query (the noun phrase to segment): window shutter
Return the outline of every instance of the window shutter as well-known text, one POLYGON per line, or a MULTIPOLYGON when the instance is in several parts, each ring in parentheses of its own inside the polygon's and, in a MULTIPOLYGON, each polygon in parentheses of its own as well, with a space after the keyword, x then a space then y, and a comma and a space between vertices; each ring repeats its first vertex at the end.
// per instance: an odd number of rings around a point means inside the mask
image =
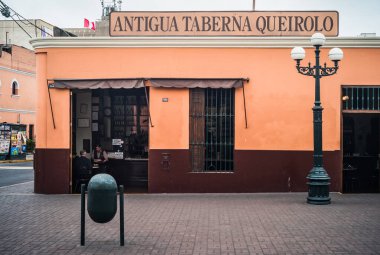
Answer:
POLYGON ((190 148, 192 163, 191 161, 192 171, 198 172, 204 170, 205 150, 205 121, 204 117, 205 103, 205 94, 203 89, 196 88, 198 89, 190 89, 190 148))

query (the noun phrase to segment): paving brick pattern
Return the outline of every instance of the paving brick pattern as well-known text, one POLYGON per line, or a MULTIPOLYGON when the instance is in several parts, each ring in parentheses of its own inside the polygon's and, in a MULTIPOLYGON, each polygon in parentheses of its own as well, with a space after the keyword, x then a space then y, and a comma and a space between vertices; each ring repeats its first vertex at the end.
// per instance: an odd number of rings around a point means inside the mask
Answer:
POLYGON ((108 224, 98 224, 91 221, 87 214, 86 225, 86 246, 80 246, 80 195, 40 195, 32 193, 33 182, 0 189, 0 254, 134 254, 292 254, 380 254, 380 194, 353 194, 349 195, 331 194, 333 203, 327 206, 309 205, 305 203, 306 193, 245 194, 125 194, 125 247, 119 247, 119 214, 108 224))

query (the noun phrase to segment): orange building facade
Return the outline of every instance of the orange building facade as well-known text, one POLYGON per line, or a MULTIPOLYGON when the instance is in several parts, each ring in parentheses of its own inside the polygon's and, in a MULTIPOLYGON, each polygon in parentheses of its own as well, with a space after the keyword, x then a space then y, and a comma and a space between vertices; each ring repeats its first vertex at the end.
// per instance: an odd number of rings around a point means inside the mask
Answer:
MULTIPOLYGON (((7 45, 6 47, 1 49, 0 60, 0 123, 4 123, 19 125, 26 125, 26 137, 30 139, 35 139, 36 101, 37 91, 35 86, 36 82, 35 67, 35 55, 33 51, 14 45, 7 45)), ((2 141, 6 141, 6 137, 0 137, 2 141)))
MULTIPOLYGON (((137 132, 132 128, 124 128, 128 134, 116 135, 116 125, 129 125, 112 116, 118 112, 113 99, 123 94, 128 106, 128 94, 135 90, 143 101, 146 94, 149 122, 142 120, 143 105, 139 112, 139 133, 143 128, 149 134, 146 145, 138 159, 145 158, 147 171, 146 190, 151 193, 164 192, 294 192, 307 191, 306 176, 312 167, 313 155, 313 118, 311 109, 314 101, 314 79, 299 75, 289 54, 293 46, 302 46, 306 48, 306 63, 314 60, 314 53, 308 38, 294 37, 271 38, 249 37, 210 37, 196 38, 174 37, 131 37, 127 38, 63 38, 36 39, 31 41, 36 51, 37 109, 37 139, 35 161, 35 193, 71 193, 74 185, 71 163, 71 155, 87 146, 92 149, 97 142, 110 143, 107 149, 110 153, 116 152, 114 139, 123 141, 124 146, 131 143, 131 135, 137 132), (110 109, 110 131, 107 139, 99 140, 96 136, 102 126, 94 112, 101 112, 107 107, 94 101, 106 87, 99 87, 97 82, 124 82, 122 80, 142 82, 134 87, 117 85, 107 90, 111 98, 110 109), (224 88, 207 84, 222 82, 236 81, 241 85, 224 88), (199 119, 197 114, 193 114, 198 104, 206 113, 199 119), (196 92, 209 90, 211 96, 201 93, 205 97, 196 98, 196 92), (89 82, 91 87, 74 87, 82 81, 89 82), (62 89, 53 84, 66 84, 62 89), (194 82, 201 82, 200 89, 194 82), (226 96, 226 90, 233 91, 226 96), (198 139, 202 140, 200 148, 198 139)), ((374 120, 366 139, 378 139, 379 98, 380 76, 378 69, 380 62, 380 38, 328 38, 321 55, 322 61, 332 65, 327 56, 330 47, 340 47, 345 53, 337 74, 321 79, 321 98, 323 109, 323 139, 324 165, 331 178, 330 191, 344 191, 344 185, 353 186, 357 184, 351 180, 345 184, 343 169, 354 164, 345 161, 345 156, 359 156, 355 150, 344 149, 344 120, 345 114, 369 114, 374 120), (366 108, 344 106, 362 95, 371 101, 366 108), (369 89, 367 94, 358 94, 361 88, 369 89), (346 94, 352 99, 341 101, 346 94)), ((114 171, 115 176, 122 176, 116 171, 128 171, 129 167, 115 164, 114 171)), ((118 159, 111 158, 109 163, 128 159, 132 153, 124 151, 124 156, 118 159)), ((363 183, 378 182, 378 175, 369 179, 363 179, 363 183)), ((380 144, 377 140, 371 147, 373 151, 379 150, 380 144)), ((376 154, 375 163, 380 164, 376 154)))

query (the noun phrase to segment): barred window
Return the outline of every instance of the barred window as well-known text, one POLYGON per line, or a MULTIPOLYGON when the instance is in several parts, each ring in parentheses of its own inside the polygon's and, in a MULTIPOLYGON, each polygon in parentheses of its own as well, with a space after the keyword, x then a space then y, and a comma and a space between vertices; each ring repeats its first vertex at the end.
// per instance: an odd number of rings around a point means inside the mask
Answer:
POLYGON ((342 88, 343 111, 380 111, 380 86, 348 86, 342 88))
POLYGON ((234 89, 217 89, 207 88, 205 89, 198 88, 194 89, 190 89, 190 140, 191 166, 193 172, 228 172, 233 171, 234 167, 233 161, 234 145, 234 89))

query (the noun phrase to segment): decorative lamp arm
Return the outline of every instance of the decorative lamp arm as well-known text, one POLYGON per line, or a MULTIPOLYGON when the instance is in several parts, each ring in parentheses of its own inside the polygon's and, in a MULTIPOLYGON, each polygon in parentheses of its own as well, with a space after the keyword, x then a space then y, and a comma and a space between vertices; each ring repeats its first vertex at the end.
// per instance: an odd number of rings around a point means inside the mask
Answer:
POLYGON ((300 66, 300 60, 296 60, 297 63, 296 66, 298 73, 302 74, 303 75, 310 76, 314 76, 315 74, 315 67, 311 67, 310 61, 307 67, 304 67, 300 66))
POLYGON ((338 66, 338 61, 334 61, 334 67, 327 67, 325 62, 324 66, 319 70, 321 70, 320 77, 326 76, 330 76, 336 74, 339 67, 338 66))

